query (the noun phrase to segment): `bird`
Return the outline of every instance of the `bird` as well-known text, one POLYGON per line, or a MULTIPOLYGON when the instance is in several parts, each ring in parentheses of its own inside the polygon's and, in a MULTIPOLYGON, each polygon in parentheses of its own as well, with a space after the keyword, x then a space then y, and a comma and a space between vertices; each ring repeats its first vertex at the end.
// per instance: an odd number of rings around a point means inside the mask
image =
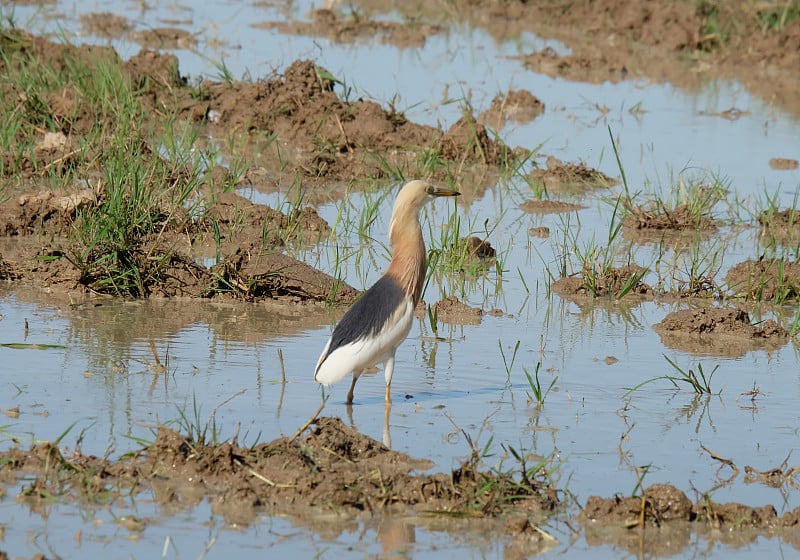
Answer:
POLYGON ((389 238, 392 251, 391 261, 384 275, 358 299, 335 327, 317 363, 314 374, 315 381, 324 385, 332 385, 352 372, 353 376, 346 403, 352 404, 355 384, 364 370, 378 364, 383 364, 386 385, 384 402, 391 403, 391 382, 394 371, 396 351, 406 338, 411 328, 414 311, 420 299, 425 279, 427 252, 418 215, 423 206, 437 197, 453 197, 461 195, 458 191, 434 185, 422 180, 412 180, 401 188, 394 203, 389 228, 389 238))

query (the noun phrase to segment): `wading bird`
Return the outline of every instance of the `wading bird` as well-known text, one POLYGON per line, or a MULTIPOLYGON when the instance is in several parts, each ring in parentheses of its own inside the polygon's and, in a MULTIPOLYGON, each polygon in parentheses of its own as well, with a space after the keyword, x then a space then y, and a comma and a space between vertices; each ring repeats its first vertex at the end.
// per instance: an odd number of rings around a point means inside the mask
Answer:
POLYGON ((395 353, 410 331, 414 311, 420 299, 426 272, 426 249, 419 220, 420 209, 428 202, 439 196, 459 196, 457 191, 434 186, 419 179, 406 184, 400 191, 394 205, 389 228, 389 237, 392 249, 392 259, 385 273, 347 312, 335 328, 317 363, 314 376, 315 381, 328 386, 352 372, 353 378, 347 397, 347 405, 352 403, 355 384, 364 369, 383 363, 386 385, 385 402, 391 402, 390 388, 395 362, 395 353))

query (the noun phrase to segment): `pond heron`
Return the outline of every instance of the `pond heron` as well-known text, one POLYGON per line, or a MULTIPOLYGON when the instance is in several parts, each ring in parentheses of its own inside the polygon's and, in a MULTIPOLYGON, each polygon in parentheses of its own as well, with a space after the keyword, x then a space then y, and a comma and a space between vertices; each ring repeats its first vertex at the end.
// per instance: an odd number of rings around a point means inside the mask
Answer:
POLYGON ((384 275, 357 300, 336 326, 317 363, 314 376, 315 381, 328 386, 352 372, 353 378, 347 397, 347 404, 352 404, 355 384, 364 370, 377 364, 383 364, 386 385, 385 396, 386 404, 391 402, 390 386, 394 369, 396 350, 405 339, 411 328, 414 311, 420 299, 426 272, 426 249, 419 220, 420 209, 428 202, 439 196, 458 196, 460 192, 435 186, 419 179, 408 183, 400 190, 393 208, 389 229, 389 237, 392 249, 392 259, 384 275))

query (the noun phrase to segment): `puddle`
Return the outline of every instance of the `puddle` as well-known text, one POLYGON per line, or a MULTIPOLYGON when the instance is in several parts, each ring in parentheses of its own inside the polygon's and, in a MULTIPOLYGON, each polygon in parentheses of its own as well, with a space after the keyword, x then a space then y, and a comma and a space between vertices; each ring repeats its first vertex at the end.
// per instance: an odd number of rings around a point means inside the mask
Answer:
MULTIPOLYGON (((345 404, 346 382, 333 387, 323 412, 400 452, 434 462, 433 472, 451 472, 470 454, 470 442, 487 447, 486 467, 510 467, 514 451, 552 458, 551 482, 584 506, 590 497, 632 496, 642 485, 673 484, 696 503, 707 492, 715 502, 775 507, 778 517, 800 507, 800 498, 792 475, 773 484, 744 473, 795 465, 797 411, 789 395, 797 393, 798 346, 794 340, 772 347, 713 353, 667 344, 652 326, 692 305, 678 299, 564 299, 549 291, 550 275, 582 272, 568 244, 606 246, 614 207, 603 199, 609 189, 580 193, 547 189, 554 202, 543 205, 525 183, 513 180, 480 191, 459 206, 429 206, 422 215, 429 246, 439 250, 440 229, 457 214, 478 239, 489 238, 499 264, 467 279, 434 273, 424 296, 430 305, 451 296, 485 312, 478 320, 441 320, 435 333, 427 317, 418 318, 397 356, 391 412, 386 424, 382 373, 363 376, 351 410, 345 404), (666 378, 701 369, 712 377, 712 394, 695 394, 686 383, 666 378), (529 380, 541 360, 540 386, 551 389, 538 407, 529 380), (528 235, 548 227, 550 238, 528 235)), ((651 269, 643 279, 651 286, 670 288, 705 258, 720 279, 737 263, 758 258, 763 245, 755 214, 759 201, 774 196, 781 209, 792 205, 800 180, 796 165, 774 163, 800 156, 797 118, 753 96, 735 81, 714 81, 692 92, 668 85, 575 83, 526 70, 509 56, 550 45, 530 34, 498 45, 486 31, 462 27, 426 38, 423 48, 400 49, 386 44, 340 44, 323 39, 279 34, 250 24, 287 18, 286 12, 269 5, 189 3, 118 11, 138 29, 175 26, 193 31, 197 44, 193 52, 176 42, 181 71, 192 79, 218 77, 222 59, 231 75, 263 78, 301 58, 312 58, 360 95, 385 104, 393 98, 413 121, 448 128, 461 116, 457 98, 468 98, 477 114, 490 108, 499 91, 528 90, 544 104, 545 112, 524 123, 510 119, 501 130, 503 140, 567 162, 582 162, 615 180, 620 176, 608 132, 614 137, 633 193, 668 184, 679 173, 720 173, 731 187, 732 210, 716 205, 715 213, 752 219, 748 229, 722 221, 717 232, 694 245, 656 235, 649 241, 619 237, 620 253, 651 269)), ((212 417, 220 438, 252 444, 291 435, 313 414, 324 395, 312 378, 314 364, 341 312, 251 303, 153 299, 134 302, 59 295, 7 286, 0 301, 0 355, 3 362, 2 434, 4 447, 61 439, 62 448, 115 458, 153 440, 155 425, 206 426, 212 417)), ((3 548, 11 555, 58 557, 107 553, 109 545, 131 556, 194 557, 267 551, 303 556, 528 557, 551 546, 510 538, 501 519, 482 524, 440 516, 338 516, 335 512, 265 513, 247 525, 226 522, 203 497, 186 507, 166 507, 148 490, 103 509, 57 499, 31 508, 16 499, 30 481, 23 479, 1 494, 3 548)), ((289 249, 298 259, 330 274, 336 271, 359 290, 375 282, 389 262, 386 233, 393 197, 355 191, 343 199, 319 204, 318 215, 336 228, 331 241, 289 249), (340 225, 365 207, 376 208, 366 237, 340 225)), ((691 557, 716 549, 729 557, 775 556, 799 545, 790 535, 741 532, 730 538, 698 528, 648 533, 649 555, 691 557), (669 546, 652 534, 675 540, 669 546)), ((640 532, 582 529, 574 535, 563 514, 540 522, 557 540, 552 549, 584 558, 638 551, 640 532)), ((71 40, 109 41, 76 32, 83 6, 14 7, 18 25, 40 10, 64 17, 32 20, 31 28, 64 26, 71 40)), ((744 304, 754 326, 773 319, 790 330, 796 309, 744 304)), ((284 210, 292 189, 284 184, 277 192, 239 191, 253 202, 284 210)), ((140 47, 127 38, 109 42, 127 59, 140 47)), ((305 19, 311 3, 293 3, 288 14, 305 19)), ((116 10, 114 3, 99 3, 92 11, 116 10)))

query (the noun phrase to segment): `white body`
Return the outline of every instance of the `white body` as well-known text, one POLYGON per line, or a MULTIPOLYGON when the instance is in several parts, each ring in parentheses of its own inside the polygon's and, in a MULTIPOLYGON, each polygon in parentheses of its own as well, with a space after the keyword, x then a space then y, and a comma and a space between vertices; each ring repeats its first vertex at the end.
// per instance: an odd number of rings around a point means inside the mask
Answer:
POLYGON ((387 386, 391 381, 394 358, 397 349, 407 336, 412 325, 414 306, 407 297, 377 335, 373 337, 366 337, 338 348, 328 355, 331 339, 326 345, 317 364, 315 377, 316 381, 325 385, 330 385, 340 380, 352 372, 357 377, 364 370, 377 364, 385 364, 385 373, 387 386))

